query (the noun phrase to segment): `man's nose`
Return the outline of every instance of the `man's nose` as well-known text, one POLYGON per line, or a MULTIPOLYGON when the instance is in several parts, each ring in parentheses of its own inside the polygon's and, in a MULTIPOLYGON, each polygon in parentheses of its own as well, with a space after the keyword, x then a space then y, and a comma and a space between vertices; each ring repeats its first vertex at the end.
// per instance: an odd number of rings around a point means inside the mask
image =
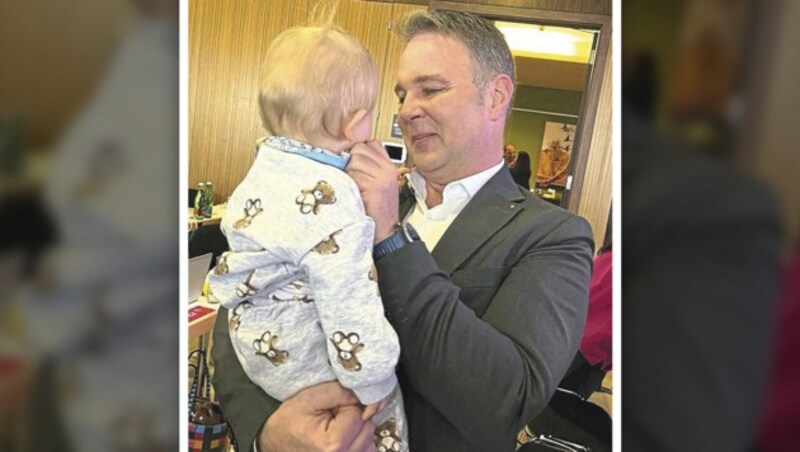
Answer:
POLYGON ((402 121, 409 122, 422 116, 423 112, 420 106, 419 102, 416 101, 413 96, 407 95, 404 100, 399 109, 399 117, 402 121))

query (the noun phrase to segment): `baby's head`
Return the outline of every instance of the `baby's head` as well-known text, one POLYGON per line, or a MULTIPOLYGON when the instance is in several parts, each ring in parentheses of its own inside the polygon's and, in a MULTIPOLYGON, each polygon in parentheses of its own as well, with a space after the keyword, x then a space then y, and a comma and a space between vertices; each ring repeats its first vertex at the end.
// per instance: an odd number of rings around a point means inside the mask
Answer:
POLYGON ((350 148, 355 143, 369 139, 372 126, 372 112, 376 101, 378 85, 377 71, 368 52, 359 42, 343 31, 331 25, 316 27, 293 27, 280 34, 272 43, 266 54, 260 86, 259 103, 261 117, 268 134, 284 136, 337 152, 350 148))

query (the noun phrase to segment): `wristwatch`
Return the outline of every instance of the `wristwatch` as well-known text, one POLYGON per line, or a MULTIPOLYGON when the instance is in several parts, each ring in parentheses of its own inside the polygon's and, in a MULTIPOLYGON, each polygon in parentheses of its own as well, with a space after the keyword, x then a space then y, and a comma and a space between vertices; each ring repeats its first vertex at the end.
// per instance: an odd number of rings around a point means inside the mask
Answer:
POLYGON ((406 245, 416 241, 420 241, 420 238, 417 232, 410 223, 400 223, 395 226, 395 231, 392 235, 375 245, 373 249, 373 260, 377 261, 383 257, 398 250, 406 245))

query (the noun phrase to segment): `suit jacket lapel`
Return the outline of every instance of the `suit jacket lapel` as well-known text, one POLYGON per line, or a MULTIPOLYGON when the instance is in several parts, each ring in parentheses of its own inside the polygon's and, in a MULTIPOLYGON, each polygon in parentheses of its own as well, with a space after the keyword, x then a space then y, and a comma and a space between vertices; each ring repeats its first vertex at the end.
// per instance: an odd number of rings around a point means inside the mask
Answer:
POLYGON ((455 270, 471 255, 493 235, 524 208, 520 202, 525 199, 506 168, 503 168, 488 181, 475 195, 449 227, 438 243, 432 253, 434 258, 442 270, 449 274, 455 270))

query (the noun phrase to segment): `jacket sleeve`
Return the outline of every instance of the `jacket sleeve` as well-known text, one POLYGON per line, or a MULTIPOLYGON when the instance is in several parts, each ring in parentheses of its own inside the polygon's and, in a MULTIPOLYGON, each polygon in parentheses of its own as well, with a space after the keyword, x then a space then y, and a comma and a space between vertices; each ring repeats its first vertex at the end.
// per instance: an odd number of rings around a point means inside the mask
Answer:
POLYGON ((229 312, 225 307, 220 307, 213 333, 213 345, 211 352, 215 370, 224 369, 213 373, 213 385, 222 408, 225 418, 232 428, 240 448, 244 450, 252 450, 252 445, 262 427, 268 418, 279 407, 280 403, 268 395, 247 377, 233 349, 228 331, 228 318, 229 312))
POLYGON ((575 355, 585 324, 592 259, 593 242, 588 224, 582 218, 570 216, 546 236, 518 254, 484 312, 480 316, 462 302, 460 289, 437 265, 423 243, 412 243, 378 261, 381 290, 388 316, 402 343, 401 366, 413 388, 481 451, 505 442, 511 444, 521 428, 545 406, 575 355))
POLYGON ((305 255, 300 263, 309 279, 314 295, 314 302, 327 340, 328 356, 333 370, 342 385, 352 390, 363 404, 370 404, 378 401, 389 395, 397 383, 395 369, 400 353, 397 335, 385 317, 372 258, 372 246, 374 225, 370 219, 364 218, 334 232, 305 255))

